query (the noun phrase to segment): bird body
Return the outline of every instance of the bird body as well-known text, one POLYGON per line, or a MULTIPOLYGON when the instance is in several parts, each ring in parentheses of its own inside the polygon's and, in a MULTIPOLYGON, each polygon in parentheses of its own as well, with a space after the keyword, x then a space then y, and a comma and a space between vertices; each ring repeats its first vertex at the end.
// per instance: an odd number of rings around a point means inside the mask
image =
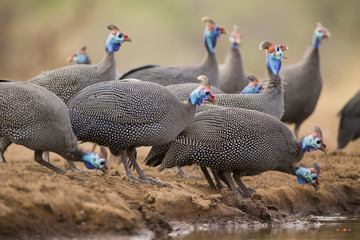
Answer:
MULTIPOLYGON (((235 172, 239 177, 256 175, 265 171, 274 170, 296 175, 304 180, 307 175, 301 175, 297 164, 302 158, 305 152, 317 149, 326 152, 326 146, 323 142, 321 132, 319 128, 315 128, 315 133, 301 140, 295 139, 287 126, 279 120, 267 114, 251 110, 234 108, 220 108, 212 110, 206 111, 196 114, 190 126, 185 129, 171 144, 159 168, 160 171, 165 168, 195 164, 224 172, 235 172)), ((313 179, 307 179, 306 182, 311 183, 314 187, 318 187, 318 181, 313 179)))
MULTIPOLYGON (((188 100, 185 102, 180 101, 171 91, 160 85, 155 83, 129 80, 120 81, 116 80, 95 84, 84 89, 71 99, 68 104, 70 111, 70 116, 74 131, 78 138, 83 141, 91 141, 103 146, 109 147, 111 153, 117 156, 121 155, 122 151, 132 149, 139 146, 151 146, 164 144, 174 139, 185 127, 189 125, 195 113, 196 104, 201 104, 204 99, 213 99, 208 82, 192 92, 188 100)), ((132 164, 136 164, 134 159, 132 164)))
POLYGON ((115 79, 116 69, 116 65, 114 55, 114 51, 118 50, 124 41, 131 41, 131 39, 126 35, 120 32, 118 28, 113 25, 108 26, 111 32, 106 43, 105 54, 104 58, 97 64, 93 65, 89 65, 83 64, 67 66, 53 70, 44 72, 38 76, 31 79, 28 81, 30 82, 46 88, 54 93, 66 103, 75 93, 88 86, 96 83, 115 79))
POLYGON ((288 123, 295 123, 295 136, 298 137, 298 132, 301 124, 311 115, 315 108, 321 92, 322 86, 322 79, 320 71, 320 66, 319 47, 323 38, 331 37, 329 31, 319 23, 313 34, 313 46, 308 48, 304 55, 303 59, 298 63, 284 67, 281 73, 281 77, 285 83, 284 96, 285 110, 281 121, 288 123))
POLYGON ((242 56, 239 50, 239 46, 242 41, 242 36, 240 32, 239 33, 235 24, 234 29, 229 39, 230 39, 231 46, 230 50, 225 59, 225 62, 223 66, 219 67, 219 87, 223 92, 228 93, 239 93, 245 88, 248 83, 248 79, 243 67, 242 56))
POLYGON ((359 90, 354 97, 350 99, 339 113, 340 119, 338 134, 338 149, 342 149, 343 148, 351 141, 356 139, 360 137, 360 90, 359 90))
MULTIPOLYGON (((77 138, 72 130, 67 107, 57 96, 44 88, 30 83, 14 82, 0 83, 0 120, 1 152, 3 153, 11 143, 22 145, 30 149, 35 150, 36 156, 41 156, 41 152, 48 151, 54 152, 70 161, 85 161, 83 157, 86 155, 77 145, 77 138)), ((45 165, 40 162, 39 163, 61 173, 65 173, 51 164, 44 161, 45 165), (55 168, 53 168, 46 164, 49 164, 55 168)), ((90 159, 100 158, 96 154, 90 159)), ((37 161, 41 161, 36 157, 37 161)))
POLYGON ((219 38, 221 33, 225 33, 224 29, 216 25, 211 19, 205 17, 201 19, 207 24, 204 35, 204 40, 207 51, 206 55, 204 59, 200 65, 194 66, 185 65, 175 66, 146 65, 129 70, 122 75, 120 79, 133 78, 145 81, 153 82, 165 86, 173 84, 197 82, 196 81, 197 76, 201 75, 205 75, 209 78, 211 86, 217 86, 219 77, 217 61, 214 52, 214 47, 215 49, 217 39, 219 38))

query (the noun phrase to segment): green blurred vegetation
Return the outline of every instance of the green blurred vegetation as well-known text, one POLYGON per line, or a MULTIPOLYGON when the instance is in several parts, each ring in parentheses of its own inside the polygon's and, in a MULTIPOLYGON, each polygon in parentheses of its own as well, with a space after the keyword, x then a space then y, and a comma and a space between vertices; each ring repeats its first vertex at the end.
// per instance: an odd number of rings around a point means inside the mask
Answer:
MULTIPOLYGON (((335 86, 351 83, 357 85, 350 90, 344 87, 339 89, 350 96, 359 88, 359 60, 357 56, 360 48, 356 40, 359 34, 360 18, 360 1, 315 0, 293 1, 284 0, 238 1, 229 1, 161 0, 148 1, 144 0, 61 0, 0 0, 0 70, 1 78, 20 80, 24 81, 44 71, 67 65, 66 58, 80 47, 86 45, 91 59, 95 63, 103 57, 105 40, 108 34, 107 25, 111 23, 116 25, 133 39, 133 43, 125 43, 116 55, 118 69, 123 71, 142 64, 151 63, 168 65, 181 64, 198 64, 204 56, 203 36, 204 24, 199 20, 204 16, 209 16, 218 24, 231 32, 233 24, 237 24, 243 35, 243 43, 241 47, 246 71, 262 78, 265 74, 265 60, 264 53, 258 51, 258 46, 261 41, 266 40, 287 45, 291 48, 285 53, 289 60, 285 60, 284 65, 300 61, 307 46, 311 45, 312 34, 318 20, 332 33, 332 38, 322 43, 321 50, 321 68, 324 80, 324 87, 331 90, 335 86)), ((222 63, 229 48, 228 36, 222 36, 221 41, 216 47, 217 62, 222 63)))

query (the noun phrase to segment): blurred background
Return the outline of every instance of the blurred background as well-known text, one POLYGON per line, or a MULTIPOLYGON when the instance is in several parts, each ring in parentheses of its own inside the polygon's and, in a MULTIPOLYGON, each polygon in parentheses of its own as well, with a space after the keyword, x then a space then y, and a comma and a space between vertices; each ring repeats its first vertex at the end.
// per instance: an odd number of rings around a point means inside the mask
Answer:
MULTIPOLYGON (((0 0, 0 78, 25 81, 45 71, 68 65, 67 58, 85 44, 92 63, 100 61, 104 54, 105 41, 109 33, 107 24, 114 24, 133 39, 132 43, 125 42, 116 54, 117 69, 123 72, 135 66, 150 63, 167 65, 190 64, 199 64, 205 54, 203 39, 204 23, 199 20, 205 16, 209 16, 219 25, 231 32, 233 24, 237 24, 243 35, 243 43, 240 49, 243 55, 244 66, 247 73, 256 75, 261 80, 265 75, 265 53, 258 50, 259 43, 264 40, 285 44, 291 48, 284 54, 289 58, 283 61, 283 66, 300 61, 306 48, 311 45, 313 32, 319 20, 331 32, 332 38, 324 41, 320 47, 321 69, 323 80, 323 89, 317 106, 314 112, 302 126, 300 130, 300 137, 313 131, 314 124, 322 128, 325 140, 333 151, 336 147, 338 121, 337 114, 342 107, 360 88, 360 61, 358 56, 360 48, 358 42, 360 22, 360 1, 356 0, 341 1, 335 0, 312 0, 296 1, 278 0, 238 1, 194 0, 163 1, 157 0, 104 0, 100 1, 90 0, 0 0)), ((215 50, 218 62, 222 63, 230 47, 228 35, 223 35, 215 50)))

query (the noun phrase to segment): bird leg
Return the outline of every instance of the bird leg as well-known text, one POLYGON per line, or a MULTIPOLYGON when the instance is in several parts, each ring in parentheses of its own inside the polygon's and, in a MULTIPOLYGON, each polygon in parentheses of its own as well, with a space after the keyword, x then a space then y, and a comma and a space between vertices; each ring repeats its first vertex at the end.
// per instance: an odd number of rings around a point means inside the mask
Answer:
MULTIPOLYGON (((129 158, 132 163, 133 166, 139 175, 140 179, 141 179, 147 182, 147 183, 160 185, 161 186, 167 186, 166 184, 159 182, 156 181, 151 179, 151 178, 146 177, 146 176, 137 163, 136 158, 136 148, 134 147, 130 147, 132 148, 127 149, 127 154, 129 158)), ((124 163, 124 158, 123 161, 124 163)))
POLYGON ((200 176, 196 176, 188 174, 186 174, 184 170, 182 169, 184 168, 178 167, 177 166, 178 171, 177 172, 174 176, 175 177, 179 175, 180 176, 184 178, 203 178, 200 176))
POLYGON ((231 187, 232 191, 234 191, 236 195, 240 200, 244 198, 243 197, 239 191, 234 183, 232 178, 231 176, 231 172, 225 172, 223 173, 225 178, 230 186, 230 189, 231 187))
POLYGON ((300 123, 295 123, 294 133, 297 140, 298 138, 299 140, 298 135, 300 125, 300 123))
POLYGON ((46 167, 56 172, 56 173, 65 174, 66 172, 66 171, 60 168, 59 168, 48 162, 43 159, 42 156, 43 151, 35 151, 35 161, 41 165, 46 167))
POLYGON ((45 160, 49 163, 50 163, 50 160, 49 153, 50 152, 46 151, 44 153, 45 160))
POLYGON ((132 174, 131 170, 129 166, 128 161, 126 154, 126 151, 122 150, 120 152, 120 158, 118 162, 118 164, 123 163, 126 174, 126 176, 130 179, 135 182, 138 182, 147 183, 147 182, 141 179, 135 178, 132 174))
POLYGON ((6 163, 5 157, 4 157, 3 153, 5 152, 9 145, 11 145, 12 142, 4 138, 0 138, 0 154, 1 162, 6 163))
POLYGON ((3 151, 0 151, 0 154, 1 162, 6 163, 5 156, 4 158, 3 151))
POLYGON ((88 173, 92 173, 92 171, 83 170, 76 167, 77 166, 73 163, 75 162, 70 161, 66 161, 68 162, 68 167, 64 169, 67 170, 69 169, 73 172, 81 172, 88 173))
POLYGON ((206 167, 201 167, 201 171, 202 171, 205 177, 208 182, 209 185, 211 189, 216 190, 218 190, 214 183, 213 184, 212 178, 211 178, 209 173, 206 167))
POLYGON ((225 187, 222 183, 218 175, 216 170, 215 169, 211 169, 212 172, 215 180, 216 182, 217 187, 221 189, 225 187))
POLYGON ((240 187, 240 191, 243 193, 244 197, 249 198, 253 197, 252 196, 252 192, 250 192, 255 189, 252 189, 252 190, 247 188, 243 182, 242 183, 241 177, 239 172, 234 172, 233 177, 235 181, 239 186, 240 187))

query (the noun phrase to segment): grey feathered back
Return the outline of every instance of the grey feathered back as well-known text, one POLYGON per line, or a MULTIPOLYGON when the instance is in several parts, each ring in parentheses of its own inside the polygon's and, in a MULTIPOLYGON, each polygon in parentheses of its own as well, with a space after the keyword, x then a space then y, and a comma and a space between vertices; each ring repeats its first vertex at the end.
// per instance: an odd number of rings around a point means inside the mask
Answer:
POLYGON ((0 122, 1 150, 4 152, 9 144, 14 143, 22 145, 33 150, 44 151, 51 151, 56 153, 69 160, 73 160, 82 155, 82 151, 77 148, 77 139, 72 130, 68 113, 68 109, 64 102, 59 99, 56 95, 44 88, 30 83, 14 82, 0 83, 0 122))
POLYGON ((105 146, 115 149, 127 149, 128 147, 145 146, 163 144, 175 138, 191 121, 195 112, 196 107, 191 105, 190 102, 182 102, 169 90, 162 86, 151 82, 133 81, 120 81, 116 80, 95 84, 86 88, 81 91, 70 100, 68 104, 70 111, 70 115, 74 130, 79 139, 85 141, 92 141, 105 146))
POLYGON ((356 139, 360 137, 360 90, 359 90, 354 97, 350 99, 339 113, 340 119, 338 134, 338 149, 342 149, 343 148, 351 141, 356 139))
POLYGON ((116 65, 114 57, 114 54, 110 54, 105 50, 105 56, 98 64, 94 65, 83 65, 85 64, 67 66, 53 70, 45 72, 36 77, 29 80, 29 82, 36 84, 40 86, 44 87, 57 95, 61 99, 66 103, 73 95, 82 89, 86 87, 96 83, 110 80, 115 79, 116 69, 116 65))
POLYGON ((120 79, 133 78, 139 79, 143 81, 153 82, 165 86, 173 84, 186 83, 197 83, 196 77, 200 75, 206 75, 209 79, 212 86, 218 86, 218 68, 216 59, 215 54, 211 54, 207 53, 204 59, 200 65, 192 66, 185 65, 171 66, 166 66, 152 65, 152 67, 143 68, 141 67, 129 70, 122 75, 120 79))
POLYGON ((181 166, 195 163, 201 166, 208 167, 219 170, 230 171, 237 169, 243 171, 243 175, 254 175, 269 170, 279 170, 291 173, 293 164, 301 160, 305 151, 300 151, 301 146, 301 142, 293 137, 292 133, 286 125, 277 119, 267 114, 251 110, 232 108, 219 108, 215 110, 206 111, 196 114, 190 126, 183 131, 171 144, 167 153, 159 169, 168 168, 175 166, 181 166))
MULTIPOLYGON (((265 81, 265 88, 263 92, 259 94, 215 94, 218 104, 218 106, 227 107, 233 107, 254 110, 261 112, 266 113, 273 116, 278 119, 281 119, 284 111, 283 86, 281 78, 279 76, 275 77, 272 72, 268 68, 268 74, 270 78, 265 81)), ((208 105, 200 106, 197 110, 198 112, 203 111, 210 109, 216 108, 216 106, 208 105)))
MULTIPOLYGON (((188 99, 190 94, 199 86, 199 84, 193 83, 185 83, 181 84, 175 84, 166 86, 166 88, 172 91, 180 100, 184 101, 188 99)), ((222 94, 223 92, 219 89, 215 87, 211 87, 211 90, 212 94, 222 94)))

